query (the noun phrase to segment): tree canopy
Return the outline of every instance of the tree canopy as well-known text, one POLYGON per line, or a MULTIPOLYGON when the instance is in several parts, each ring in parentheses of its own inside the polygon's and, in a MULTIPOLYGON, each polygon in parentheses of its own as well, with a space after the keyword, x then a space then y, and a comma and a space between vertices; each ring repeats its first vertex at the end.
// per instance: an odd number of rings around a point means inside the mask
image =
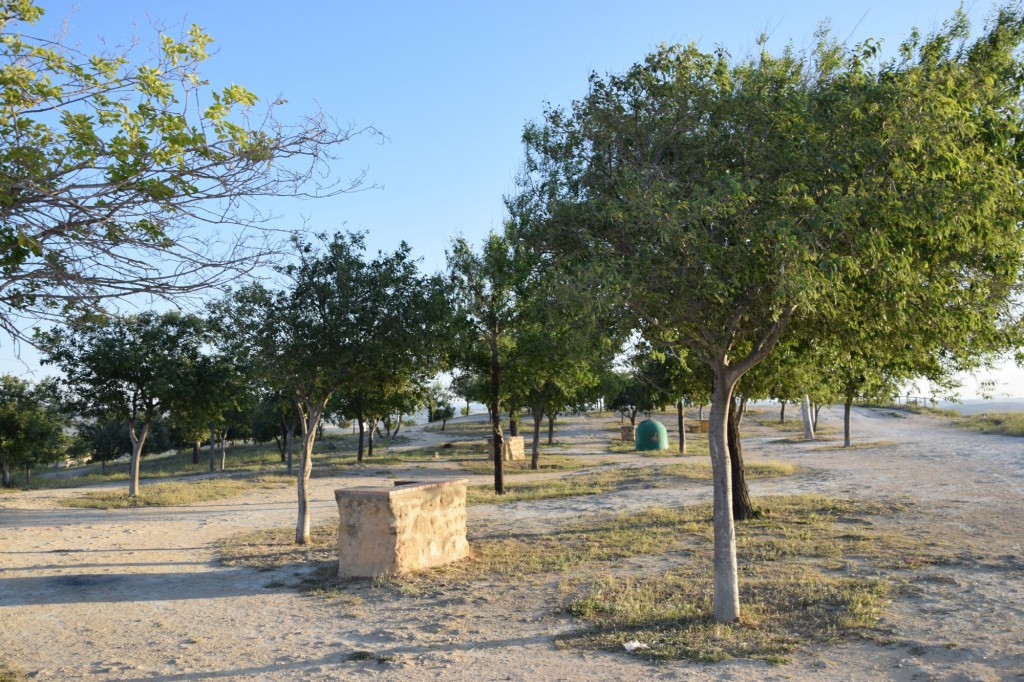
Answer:
POLYGON ((273 231, 264 229, 269 219, 251 199, 263 196, 325 196, 354 189, 363 178, 339 179, 329 169, 340 144, 362 131, 340 128, 320 112, 289 124, 276 119, 276 101, 257 113, 258 97, 238 84, 215 89, 200 74, 212 39, 194 24, 179 38, 161 34, 155 55, 137 61, 130 51, 89 56, 57 40, 27 35, 22 28, 39 20, 44 10, 29 0, 0 0, 0 328, 16 339, 26 339, 25 326, 41 319, 61 321, 71 314, 94 309, 108 299, 142 293, 179 303, 184 295, 231 281, 282 252, 273 231))
POLYGON ((943 352, 937 338, 998 339, 1014 322, 1013 303, 1022 263, 1020 168, 1021 68, 1017 55, 1024 35, 1024 19, 1018 7, 999 10, 982 36, 972 42, 965 18, 959 13, 933 36, 910 35, 894 59, 879 61, 875 44, 844 45, 821 33, 814 48, 804 53, 788 47, 774 55, 762 44, 756 56, 733 62, 724 50, 706 54, 694 46, 664 46, 622 75, 591 76, 589 93, 569 109, 548 109, 543 122, 526 127, 527 171, 523 189, 545 213, 531 237, 538 247, 569 263, 601 269, 621 289, 637 325, 698 356, 715 373, 709 439, 715 476, 715 619, 728 623, 740 617, 726 440, 726 414, 736 382, 770 353, 796 319, 861 319, 867 287, 893 301, 884 311, 899 320, 914 310, 932 322, 913 336, 930 352, 943 352))

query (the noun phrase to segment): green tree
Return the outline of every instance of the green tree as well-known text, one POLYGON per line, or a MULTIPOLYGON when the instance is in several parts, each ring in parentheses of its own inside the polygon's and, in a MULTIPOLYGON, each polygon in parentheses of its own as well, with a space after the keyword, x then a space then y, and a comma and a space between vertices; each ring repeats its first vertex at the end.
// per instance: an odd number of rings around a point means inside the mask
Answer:
POLYGON ((835 318, 857 315, 858 279, 870 272, 885 295, 920 306, 937 318, 942 333, 968 333, 985 318, 1012 322, 1011 297, 1021 269, 1019 140, 1022 117, 1019 51, 1024 33, 1022 13, 1013 7, 998 12, 984 34, 972 43, 962 14, 926 39, 914 33, 901 47, 897 58, 880 64, 873 43, 847 47, 823 35, 807 54, 788 48, 775 56, 762 46, 758 55, 733 64, 724 49, 710 55, 693 47, 663 47, 622 75, 592 76, 588 95, 569 110, 548 110, 545 123, 526 128, 530 186, 550 212, 535 239, 563 259, 585 259, 615 274, 640 328, 656 330, 705 362, 714 375, 709 438, 714 477, 714 618, 720 622, 736 622, 740 613, 727 440, 727 409, 739 379, 768 356, 793 321, 804 317, 835 318))
POLYGON ((58 41, 24 34, 21 25, 35 23, 44 11, 29 0, 1 0, 0 5, 0 285, 0 329, 25 340, 25 323, 42 318, 62 322, 75 313, 94 311, 104 300, 143 293, 178 303, 183 296, 208 287, 222 285, 268 262, 280 249, 273 232, 264 228, 266 219, 246 196, 327 196, 354 189, 363 179, 343 180, 332 177, 329 166, 340 144, 362 131, 337 128, 329 117, 318 113, 293 123, 276 119, 277 101, 256 115, 257 96, 237 84, 214 90, 199 73, 212 39, 193 24, 181 38, 159 35, 159 48, 151 58, 135 61, 130 51, 92 56, 58 41))
POLYGON ((138 494, 141 457, 152 424, 179 396, 190 369, 200 357, 203 321, 195 316, 172 312, 160 314, 145 312, 137 315, 115 318, 83 318, 66 327, 39 334, 37 340, 45 355, 44 363, 57 365, 64 374, 62 381, 69 387, 76 403, 83 412, 97 419, 115 419, 128 425, 132 448, 128 495, 132 498, 138 494))
POLYGON ((63 419, 53 399, 55 393, 47 383, 33 385, 12 375, 0 375, 0 482, 4 488, 12 486, 12 469, 21 468, 28 472, 36 465, 59 458, 64 453, 65 441, 62 430, 63 419))
POLYGON ((447 305, 435 279, 421 275, 407 245, 403 243, 394 253, 379 253, 372 261, 364 259, 364 238, 358 234, 338 234, 329 240, 323 236, 320 246, 297 242, 298 262, 282 269, 291 282, 288 289, 273 292, 256 283, 243 288, 215 306, 215 318, 220 320, 224 349, 239 365, 251 368, 258 379, 288 395, 300 420, 301 446, 298 482, 298 514, 295 542, 306 545, 311 537, 308 483, 312 467, 312 453, 320 424, 333 395, 357 390, 360 386, 381 387, 394 377, 422 371, 432 373, 437 364, 438 336, 444 327, 435 321, 447 305))
POLYGON ((504 439, 501 424, 501 401, 509 356, 514 347, 514 338, 511 333, 516 327, 521 312, 519 301, 531 270, 531 263, 525 254, 515 252, 515 243, 505 235, 492 232, 484 242, 479 254, 462 238, 455 239, 448 254, 448 271, 456 315, 455 330, 456 362, 463 371, 486 378, 488 390, 486 402, 490 413, 493 447, 495 493, 505 494, 502 457, 504 439))

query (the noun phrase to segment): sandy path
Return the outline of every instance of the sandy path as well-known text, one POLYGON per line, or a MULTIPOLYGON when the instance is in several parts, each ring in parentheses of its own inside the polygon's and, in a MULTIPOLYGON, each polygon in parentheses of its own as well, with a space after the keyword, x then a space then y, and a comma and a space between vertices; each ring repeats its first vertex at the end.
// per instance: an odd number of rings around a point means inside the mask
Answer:
MULTIPOLYGON (((356 591, 360 598, 328 603, 274 585, 296 581, 290 570, 266 572, 218 566, 214 546, 219 539, 246 529, 294 524, 294 490, 255 491, 229 500, 180 508, 147 508, 117 511, 71 510, 55 507, 55 499, 77 491, 46 491, 0 496, 0 654, 40 679, 135 680, 327 680, 370 676, 385 680, 603 679, 1021 680, 1024 669, 1024 441, 959 431, 928 417, 897 418, 885 411, 863 410, 855 415, 855 440, 884 444, 844 451, 829 443, 784 443, 774 431, 750 424, 746 442, 747 458, 768 457, 798 462, 805 471, 787 479, 751 481, 753 495, 804 492, 913 502, 913 511, 893 521, 904 532, 938 540, 966 537, 968 544, 951 549, 961 560, 919 571, 911 593, 896 600, 885 622, 895 632, 891 645, 859 642, 801 653, 791 664, 775 667, 747 660, 711 665, 677 664, 654 667, 621 656, 557 651, 551 636, 572 629, 572 621, 553 615, 531 584, 506 584, 464 593, 443 589, 391 601, 366 585, 356 591), (396 656, 394 663, 348 660, 354 651, 396 656)), ((682 488, 636 489, 595 497, 469 508, 470 533, 542 528, 612 511, 709 499, 709 486, 695 482, 682 488)), ((312 481, 314 521, 326 521, 336 514, 332 489, 409 476, 452 476, 430 467, 312 481)), ((607 418, 561 423, 556 438, 572 445, 562 452, 584 454, 610 436, 598 430, 607 418)), ((409 431, 414 446, 436 443, 439 436, 409 431)), ((823 423, 838 425, 839 412, 822 415, 823 423)))

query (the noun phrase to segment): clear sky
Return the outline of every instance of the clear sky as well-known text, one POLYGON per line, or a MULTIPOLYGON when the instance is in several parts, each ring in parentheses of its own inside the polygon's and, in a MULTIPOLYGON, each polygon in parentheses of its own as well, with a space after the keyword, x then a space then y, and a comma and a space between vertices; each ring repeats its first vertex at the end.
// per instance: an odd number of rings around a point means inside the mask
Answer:
MULTIPOLYGON (((522 154, 520 140, 523 123, 540 117, 546 102, 564 106, 585 93, 589 72, 621 72, 662 43, 694 42, 707 50, 722 45, 736 58, 751 52, 760 33, 769 34, 769 48, 810 46, 819 23, 828 19, 837 38, 858 42, 869 37, 883 40, 883 49, 893 50, 914 26, 926 33, 939 27, 962 4, 954 0, 751 1, 666 0, 608 3, 574 0, 387 2, 304 0, 271 3, 245 0, 38 0, 47 12, 42 24, 25 31, 48 36, 66 19, 69 42, 95 52, 101 36, 109 46, 140 38, 140 56, 155 35, 154 24, 177 35, 182 24, 198 24, 213 37, 216 52, 203 71, 213 86, 241 83, 265 100, 288 99, 281 115, 294 117, 320 109, 343 123, 375 126, 389 137, 388 143, 360 140, 348 144, 335 171, 352 176, 364 169, 378 189, 316 202, 288 202, 274 205, 290 225, 305 222, 315 230, 365 230, 371 249, 391 249, 406 239, 429 272, 444 268, 444 251, 455 234, 477 242, 504 220, 502 196, 512 191, 522 154)), ((990 2, 967 0, 962 6, 979 26, 995 6, 990 2)), ((0 371, 22 372, 6 339, 0 341, 0 371)), ((1010 393, 1024 396, 1024 373, 1007 369, 999 375, 1016 382, 1010 393)))

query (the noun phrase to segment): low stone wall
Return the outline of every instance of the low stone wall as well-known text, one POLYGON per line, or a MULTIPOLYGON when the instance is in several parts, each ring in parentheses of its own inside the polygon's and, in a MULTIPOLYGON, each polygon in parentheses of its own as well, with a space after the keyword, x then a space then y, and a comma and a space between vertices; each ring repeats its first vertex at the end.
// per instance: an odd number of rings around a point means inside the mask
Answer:
POLYGON ((709 429, 709 420, 697 420, 687 422, 686 427, 687 432, 692 433, 708 433, 709 429))
POLYGON ((635 443, 635 427, 631 424, 627 425, 620 425, 620 439, 631 443, 635 443))
POLYGON ((335 490, 340 518, 338 537, 339 561, 339 577, 373 577, 411 572, 460 560, 468 555, 469 549, 466 537, 466 479, 433 483, 399 482, 393 488, 375 487, 360 487, 335 490))
MULTIPOLYGON (((524 437, 520 436, 504 436, 502 449, 503 457, 503 461, 518 460, 522 460, 526 459, 525 452, 524 437)), ((493 462, 494 456, 494 442, 493 437, 488 437, 486 446, 489 460, 493 462)))

